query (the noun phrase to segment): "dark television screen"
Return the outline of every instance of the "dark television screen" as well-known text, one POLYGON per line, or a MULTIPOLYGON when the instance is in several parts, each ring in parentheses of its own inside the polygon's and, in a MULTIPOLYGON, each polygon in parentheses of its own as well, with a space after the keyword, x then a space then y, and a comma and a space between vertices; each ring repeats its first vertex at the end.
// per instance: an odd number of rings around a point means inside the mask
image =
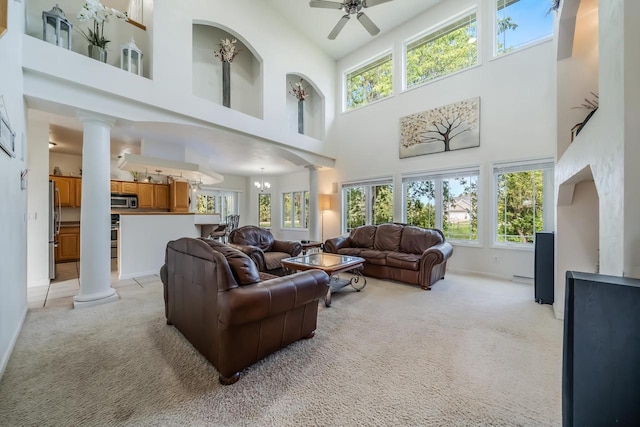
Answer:
POLYGON ((563 426, 640 426, 640 280, 576 272, 566 272, 566 289, 563 362, 563 426))

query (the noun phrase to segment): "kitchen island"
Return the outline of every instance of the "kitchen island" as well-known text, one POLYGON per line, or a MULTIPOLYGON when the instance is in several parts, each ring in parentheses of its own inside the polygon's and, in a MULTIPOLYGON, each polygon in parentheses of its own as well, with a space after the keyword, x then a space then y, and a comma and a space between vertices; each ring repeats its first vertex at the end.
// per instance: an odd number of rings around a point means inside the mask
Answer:
MULTIPOLYGON (((200 215, 192 213, 154 212, 141 212, 132 210, 127 212, 121 211, 117 212, 120 216, 118 238, 118 271, 120 280, 150 275, 159 273, 160 267, 164 264, 166 244, 170 241, 185 237, 197 238, 201 236, 200 224, 202 220, 200 215)), ((213 221, 219 221, 219 216, 206 215, 213 221)))

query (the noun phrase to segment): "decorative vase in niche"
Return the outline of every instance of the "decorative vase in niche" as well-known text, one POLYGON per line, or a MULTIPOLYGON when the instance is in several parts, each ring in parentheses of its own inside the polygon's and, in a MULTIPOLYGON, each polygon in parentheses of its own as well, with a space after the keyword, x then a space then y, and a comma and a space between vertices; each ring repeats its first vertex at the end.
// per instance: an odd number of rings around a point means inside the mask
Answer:
POLYGON ((90 57, 104 63, 106 63, 107 59, 107 51, 105 48, 90 44, 88 45, 88 49, 89 57, 90 57))
POLYGON ((304 101, 299 99, 298 104, 298 133, 303 134, 304 134, 304 101))
POLYGON ((222 61, 222 71, 223 85, 222 89, 223 95, 223 106, 230 108, 230 62, 222 61))

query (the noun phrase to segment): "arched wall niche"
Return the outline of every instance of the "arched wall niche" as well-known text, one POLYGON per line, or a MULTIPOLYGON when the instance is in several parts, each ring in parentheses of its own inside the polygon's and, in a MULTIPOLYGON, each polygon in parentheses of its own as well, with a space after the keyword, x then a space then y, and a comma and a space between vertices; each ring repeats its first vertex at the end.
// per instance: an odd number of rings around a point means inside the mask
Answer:
POLYGON ((309 91, 309 96, 304 102, 304 135, 320 140, 324 139, 325 98, 317 86, 312 80, 302 73, 296 72, 292 72, 286 74, 286 88, 287 92, 286 101, 286 112, 288 128, 291 133, 298 133, 298 101, 296 97, 290 93, 293 85, 303 80, 303 85, 309 91))
POLYGON ((194 20, 192 28, 193 53, 192 58, 192 85, 193 95, 208 100, 222 106, 222 61, 213 55, 219 48, 219 44, 222 39, 237 39, 236 47, 240 52, 231 63, 230 72, 230 108, 261 119, 264 119, 263 96, 263 61, 261 57, 246 39, 234 31, 222 25, 206 21, 194 20))

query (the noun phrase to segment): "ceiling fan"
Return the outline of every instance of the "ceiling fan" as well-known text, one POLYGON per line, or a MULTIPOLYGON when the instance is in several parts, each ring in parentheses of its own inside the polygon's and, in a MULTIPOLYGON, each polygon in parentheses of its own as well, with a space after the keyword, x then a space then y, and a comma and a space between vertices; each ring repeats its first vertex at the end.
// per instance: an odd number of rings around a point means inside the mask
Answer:
POLYGON ((372 36, 378 34, 380 30, 362 10, 364 8, 372 7, 393 0, 344 0, 343 2, 339 2, 320 0, 312 0, 308 3, 311 7, 320 8, 326 8, 330 9, 343 10, 346 14, 341 18, 333 29, 328 35, 328 39, 334 40, 346 24, 350 17, 350 16, 355 14, 357 19, 372 36))

